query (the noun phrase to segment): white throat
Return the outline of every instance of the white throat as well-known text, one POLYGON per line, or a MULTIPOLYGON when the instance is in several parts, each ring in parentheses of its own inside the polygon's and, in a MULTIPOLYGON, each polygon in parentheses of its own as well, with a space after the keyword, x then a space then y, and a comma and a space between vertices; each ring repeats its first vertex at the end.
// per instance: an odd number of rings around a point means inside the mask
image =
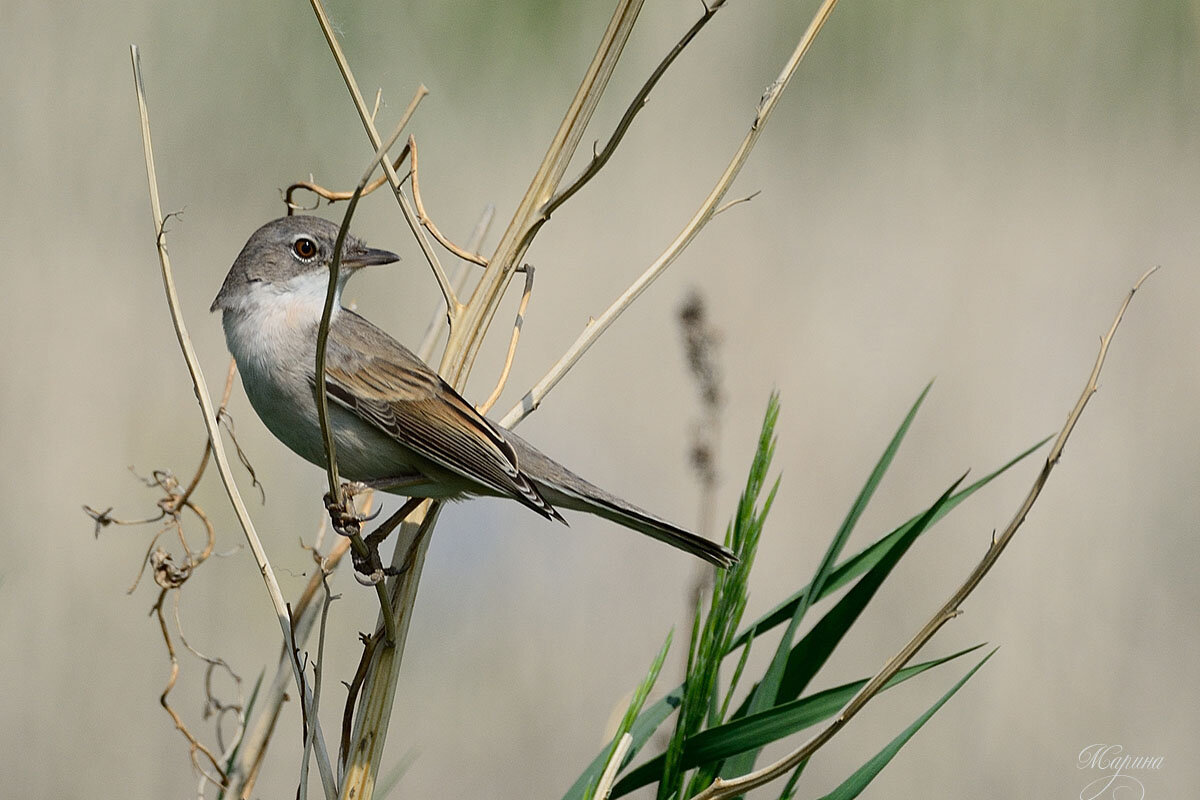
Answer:
MULTIPOLYGON (((292 364, 295 360, 315 351, 315 331, 323 313, 328 287, 328 275, 315 271, 296 276, 283 283, 251 282, 223 312, 223 324, 228 346, 243 373, 264 373, 279 365, 292 364)), ((333 319, 339 315, 341 290, 347 274, 339 281, 333 307, 333 319)))

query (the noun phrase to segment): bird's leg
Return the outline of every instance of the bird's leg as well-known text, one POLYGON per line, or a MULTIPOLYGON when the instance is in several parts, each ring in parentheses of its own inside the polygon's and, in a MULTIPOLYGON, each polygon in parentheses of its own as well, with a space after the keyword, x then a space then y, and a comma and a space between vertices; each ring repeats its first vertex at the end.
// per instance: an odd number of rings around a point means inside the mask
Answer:
MULTIPOLYGON (((428 478, 419 474, 389 478, 350 482, 342 485, 342 502, 337 502, 328 494, 323 498, 334 529, 340 535, 351 537, 361 536, 362 524, 376 518, 380 512, 365 516, 356 513, 353 504, 354 496, 370 490, 390 491, 428 483, 428 478)), ((376 584, 386 576, 398 574, 407 569, 411 555, 401 568, 384 567, 379 552, 379 547, 386 539, 425 498, 416 497, 410 499, 395 513, 388 518, 373 532, 362 538, 365 552, 356 547, 352 548, 352 558, 357 578, 368 585, 376 584)))
POLYGON ((424 498, 410 498, 400 509, 389 517, 364 539, 368 551, 366 569, 360 569, 359 559, 355 556, 355 569, 366 574, 375 574, 375 569, 382 569, 383 573, 387 575, 400 574, 406 567, 398 569, 390 567, 384 569, 378 552, 379 547, 396 527, 400 525, 424 500, 424 498))

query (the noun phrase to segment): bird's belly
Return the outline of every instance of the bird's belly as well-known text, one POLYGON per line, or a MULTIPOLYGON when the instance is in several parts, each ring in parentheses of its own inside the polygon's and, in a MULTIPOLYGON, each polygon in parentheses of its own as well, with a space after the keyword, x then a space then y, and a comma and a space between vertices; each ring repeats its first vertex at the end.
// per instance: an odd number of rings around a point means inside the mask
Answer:
MULTIPOLYGON (((401 484, 385 491, 405 496, 454 499, 471 490, 473 484, 423 458, 397 442, 387 434, 332 401, 329 405, 330 424, 335 433, 336 455, 339 474, 344 480, 370 482, 397 479, 401 484)), ((271 433, 296 454, 324 470, 326 464, 324 441, 318 421, 315 399, 309 392, 293 392, 289 386, 256 374, 248 380, 243 375, 243 382, 251 405, 271 433)))

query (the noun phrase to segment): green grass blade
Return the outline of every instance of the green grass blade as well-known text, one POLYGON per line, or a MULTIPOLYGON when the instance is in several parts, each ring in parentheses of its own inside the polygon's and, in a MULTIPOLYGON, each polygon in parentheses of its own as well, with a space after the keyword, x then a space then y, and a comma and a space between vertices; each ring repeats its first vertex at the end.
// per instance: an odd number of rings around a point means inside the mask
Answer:
MULTIPOLYGON (((264 672, 260 671, 248 700, 242 712, 242 722, 244 727, 252 715, 258 696, 264 676, 264 672)), ((239 742, 237 746, 232 749, 225 764, 225 774, 230 774, 234 767, 244 739, 243 735, 243 740, 239 742)), ((217 800, 223 800, 225 791, 223 787, 217 793, 217 800)))
MULTIPOLYGON (((630 730, 640 714, 647 698, 660 673, 673 638, 673 629, 667 636, 648 672, 635 691, 609 748, 608 753, 604 760, 604 765, 613 757, 621 740, 630 730)), ((599 771, 589 782, 583 796, 584 800, 592 800, 600 775, 599 771)))
POLYGON ((929 709, 903 731, 875 756, 863 765, 835 790, 820 800, 850 800, 857 797, 909 740, 991 657, 996 651, 992 650, 929 709))
MULTIPOLYGON (((918 514, 874 543, 843 562, 830 572, 823 588, 815 594, 813 602, 819 601, 865 572, 886 555, 887 551, 923 516, 918 514)), ((752 632, 758 636, 792 618, 798 605, 811 588, 811 583, 798 591, 761 617, 735 638, 732 648, 740 647, 752 632)), ((949 499, 933 522, 939 521, 964 500, 1046 444, 1052 437, 1047 437, 1021 453, 1000 467, 966 487, 949 499)))
MULTIPOLYGON (((781 638, 771 661, 759 682, 747 698, 749 713, 758 713, 776 704, 780 688, 789 662, 794 641, 805 614, 822 590, 850 535, 891 464, 920 407, 932 386, 930 381, 919 395, 885 449, 831 541, 807 588, 794 605, 787 629, 781 638)), ((735 775, 751 770, 757 756, 756 752, 748 752, 738 757, 735 763, 728 765, 735 775)))
MULTIPOLYGON (((763 692, 753 692, 734 714, 734 718, 760 713, 774 705, 798 697, 829 657, 895 567, 916 540, 929 526, 966 476, 962 477, 946 490, 879 562, 874 565, 834 607, 824 615, 802 640, 786 653, 778 672, 769 705, 754 700, 763 698, 763 692)), ((751 771, 759 753, 751 750, 738 755, 720 769, 720 774, 726 778, 751 771)))
MULTIPOLYGON (((728 758, 746 750, 758 748, 828 719, 837 713, 869 680, 862 679, 777 706, 760 714, 741 718, 701 732, 690 738, 685 744, 681 763, 686 769, 728 758)), ((616 798, 658 780, 663 768, 663 756, 659 756, 632 770, 615 785, 612 797, 616 798)), ((885 685, 888 689, 937 666, 959 658, 980 648, 981 644, 958 652, 903 669, 885 685)))
MULTIPOLYGON (((652 704, 639 715, 628 731, 634 741, 626 760, 632 759, 641 748, 680 705, 683 686, 679 686, 666 696, 652 704)), ((581 800, 588 786, 594 784, 601 774, 607 761, 609 747, 605 746, 593 760, 575 782, 563 795, 563 800, 581 800)))
POLYGON ((709 726, 718 723, 719 697, 719 670, 745 609, 749 576, 762 530, 779 486, 778 479, 765 499, 760 503, 776 444, 774 431, 779 411, 778 395, 773 393, 769 399, 752 465, 733 523, 728 530, 726 544, 739 556, 739 561, 727 570, 715 574, 708 611, 694 647, 695 655, 685 678, 685 690, 671 741, 668 746, 658 793, 659 800, 685 795, 685 772, 678 765, 684 741, 705 727, 706 718, 709 726))
POLYGON ((799 696, 830 656, 895 567, 919 537, 929 526, 961 482, 962 477, 944 492, 909 531, 824 615, 792 650, 786 662, 776 696, 780 703, 799 696))
POLYGON ((793 610, 788 627, 780 641, 770 664, 756 688, 752 691, 749 701, 752 714, 775 705, 779 685, 782 681, 796 633, 806 612, 822 589, 855 526, 891 464, 920 407, 932 386, 932 382, 927 384, 909 410, 905 418, 885 449, 830 543, 808 586, 808 591, 801 595, 793 610))

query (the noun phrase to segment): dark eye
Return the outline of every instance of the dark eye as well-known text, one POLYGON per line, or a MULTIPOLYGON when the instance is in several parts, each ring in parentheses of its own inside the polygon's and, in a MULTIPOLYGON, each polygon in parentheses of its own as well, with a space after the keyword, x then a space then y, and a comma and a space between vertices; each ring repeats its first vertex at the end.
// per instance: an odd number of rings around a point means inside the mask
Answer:
POLYGON ((292 248, 295 255, 301 260, 306 261, 313 259, 318 254, 318 247, 312 239, 306 237, 302 237, 295 240, 292 248))

